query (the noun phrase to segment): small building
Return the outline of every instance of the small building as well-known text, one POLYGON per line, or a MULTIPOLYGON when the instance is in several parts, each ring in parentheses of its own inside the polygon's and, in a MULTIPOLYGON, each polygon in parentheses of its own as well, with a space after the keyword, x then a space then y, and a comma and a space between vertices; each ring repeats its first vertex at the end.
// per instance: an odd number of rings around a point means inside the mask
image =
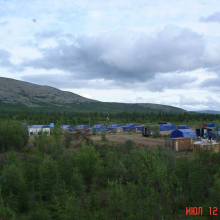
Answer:
POLYGON ((142 126, 142 136, 145 137, 149 137, 151 135, 150 130, 150 126, 142 126))
POLYGON ((171 149, 173 151, 185 151, 192 150, 192 145, 194 141, 194 139, 192 138, 188 138, 182 137, 184 138, 178 138, 166 139, 165 142, 165 147, 171 149))
POLYGON ((49 136, 50 134, 50 129, 51 129, 50 125, 31 125, 33 126, 28 126, 28 128, 29 136, 38 135, 41 133, 45 133, 44 132, 48 134, 49 136))
POLYGON ((106 127, 103 125, 94 125, 92 128, 93 130, 99 132, 100 133, 104 130, 106 130, 106 127))
POLYGON ((213 127, 206 128, 208 127, 204 128, 198 128, 196 129, 196 133, 197 137, 204 138, 210 137, 209 136, 208 132, 211 132, 216 129, 213 127))
POLYGON ((106 129, 107 131, 111 131, 115 128, 120 127, 121 129, 121 126, 117 124, 113 124, 109 125, 106 129))
POLYGON ((178 124, 177 129, 189 129, 189 126, 187 125, 179 125, 178 124))
POLYGON ((131 129, 135 130, 135 124, 127 124, 123 126, 121 126, 123 129, 123 131, 133 130, 131 129))
POLYGON ((190 129, 177 129, 175 130, 171 133, 170 138, 192 138, 197 139, 197 137, 196 132, 190 129))
POLYGON ((73 126, 67 125, 62 125, 61 127, 63 131, 73 132, 75 129, 73 126))
POLYGON ((153 136, 159 136, 160 134, 160 129, 159 125, 149 125, 151 126, 147 125, 140 126, 142 127, 142 136, 146 137, 153 136))

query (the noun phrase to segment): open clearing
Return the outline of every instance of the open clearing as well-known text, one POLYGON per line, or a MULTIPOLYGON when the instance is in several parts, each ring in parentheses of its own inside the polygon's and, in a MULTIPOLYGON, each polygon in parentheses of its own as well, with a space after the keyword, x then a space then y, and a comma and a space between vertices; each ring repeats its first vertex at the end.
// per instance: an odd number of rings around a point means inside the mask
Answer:
MULTIPOLYGON (((158 138, 146 137, 142 137, 142 135, 141 133, 137 134, 138 133, 129 135, 127 134, 122 134, 118 133, 120 134, 107 134, 106 137, 108 140, 109 141, 121 143, 125 143, 127 139, 128 140, 132 140, 135 143, 142 145, 146 145, 154 147, 159 145, 165 147, 165 138, 158 138)), ((97 135, 98 136, 91 136, 91 138, 95 141, 99 141, 101 140, 101 136, 97 135)))

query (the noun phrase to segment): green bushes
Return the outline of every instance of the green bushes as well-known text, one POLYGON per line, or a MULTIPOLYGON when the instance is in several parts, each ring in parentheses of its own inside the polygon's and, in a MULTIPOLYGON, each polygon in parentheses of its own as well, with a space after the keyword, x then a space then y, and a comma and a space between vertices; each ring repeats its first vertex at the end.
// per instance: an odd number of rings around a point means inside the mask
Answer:
POLYGON ((132 140, 127 140, 125 144, 125 149, 127 154, 128 153, 129 154, 133 149, 134 148, 134 144, 132 140))
POLYGON ((4 219, 41 219, 46 220, 99 219, 103 220, 120 219, 177 219, 181 215, 185 215, 185 208, 189 206, 198 206, 202 207, 211 206, 219 206, 220 174, 220 154, 203 151, 193 156, 186 155, 177 159, 175 153, 161 147, 151 151, 147 149, 138 149, 133 142, 128 140, 125 144, 119 145, 115 143, 111 146, 106 143, 98 143, 94 146, 84 146, 73 149, 67 148, 58 136, 46 136, 42 135, 36 138, 32 151, 22 153, 11 151, 0 155, 0 216, 4 219))
POLYGON ((6 200, 9 205, 16 211, 23 212, 28 210, 28 205, 29 207, 28 201, 27 186, 21 169, 20 169, 13 164, 9 164, 11 165, 6 165, 3 169, 0 181, 0 185, 2 190, 2 195, 8 200, 6 200))
POLYGON ((101 133, 101 140, 103 141, 107 141, 106 134, 106 130, 104 129, 101 133))
POLYGON ((27 127, 23 127, 22 128, 21 123, 14 121, 1 121, 0 124, 0 152, 4 152, 8 151, 12 149, 21 150, 28 142, 29 138, 28 131, 27 127))
POLYGON ((76 158, 76 165, 82 175, 86 185, 89 190, 91 184, 92 184, 95 179, 98 181, 98 177, 101 178, 99 175, 102 168, 101 165, 101 161, 99 157, 99 153, 97 152, 93 146, 82 146, 81 150, 78 154, 76 158))

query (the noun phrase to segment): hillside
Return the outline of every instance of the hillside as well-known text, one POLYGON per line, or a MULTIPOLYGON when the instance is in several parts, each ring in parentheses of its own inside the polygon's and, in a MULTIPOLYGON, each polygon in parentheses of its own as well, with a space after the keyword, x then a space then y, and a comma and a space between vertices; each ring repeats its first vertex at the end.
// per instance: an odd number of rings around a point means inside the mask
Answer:
POLYGON ((202 111, 195 111, 198 113, 213 114, 220 114, 220 111, 208 110, 204 110, 202 111))
POLYGON ((30 83, 12 79, 0 77, 0 107, 3 108, 17 108, 15 107, 36 108, 61 109, 64 110, 64 109, 76 111, 111 111, 115 112, 124 111, 129 111, 144 112, 148 111, 179 112, 185 112, 185 110, 178 108, 170 106, 156 104, 144 103, 133 104, 119 103, 102 102, 86 98, 70 92, 62 91, 58 89, 52 87, 46 86, 42 86, 30 83))

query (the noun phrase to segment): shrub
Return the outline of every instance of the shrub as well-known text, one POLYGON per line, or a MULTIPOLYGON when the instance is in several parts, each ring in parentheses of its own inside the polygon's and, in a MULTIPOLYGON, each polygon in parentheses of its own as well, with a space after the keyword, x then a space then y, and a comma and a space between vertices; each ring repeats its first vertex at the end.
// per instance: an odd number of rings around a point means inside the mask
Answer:
POLYGON ((41 198, 46 201, 46 200, 50 200, 52 197, 57 185, 59 177, 58 178, 58 173, 57 164, 50 156, 46 156, 43 161, 40 167, 40 187, 39 185, 40 190, 41 198))
POLYGON ((106 130, 103 130, 101 133, 101 140, 103 141, 107 141, 106 134, 106 130))
POLYGON ((128 154, 133 150, 134 146, 134 144, 132 140, 127 140, 125 144, 125 149, 127 154, 128 154))
POLYGON ((27 186, 22 173, 21 169, 20 169, 13 164, 11 164, 5 166, 2 172, 2 177, 1 175, 0 183, 2 191, 2 195, 8 198, 7 203, 8 201, 9 206, 15 209, 20 212, 27 211, 29 205, 28 203, 28 199, 27 186))
POLYGON ((22 127, 20 123, 19 122, 11 121, 4 121, 0 123, 0 151, 3 152, 13 149, 20 150, 28 143, 29 137, 28 131, 27 127, 22 127))
POLYGON ((93 135, 96 135, 97 133, 98 132, 94 129, 91 131, 93 131, 93 135))
POLYGON ((82 146, 81 150, 78 154, 76 158, 76 165, 82 175, 87 187, 87 189, 89 189, 91 184, 92 184, 94 179, 97 178, 100 173, 101 169, 101 161, 99 157, 99 153, 97 152, 93 146, 88 146, 84 145, 86 146, 82 146))
POLYGON ((15 212, 7 206, 5 207, 4 203, 4 199, 2 197, 0 193, 0 213, 1 219, 4 219, 2 220, 6 219, 15 220, 15 212))
POLYGON ((74 133, 66 132, 62 133, 64 134, 64 142, 65 148, 69 148, 71 143, 75 138, 74 137, 74 133))

